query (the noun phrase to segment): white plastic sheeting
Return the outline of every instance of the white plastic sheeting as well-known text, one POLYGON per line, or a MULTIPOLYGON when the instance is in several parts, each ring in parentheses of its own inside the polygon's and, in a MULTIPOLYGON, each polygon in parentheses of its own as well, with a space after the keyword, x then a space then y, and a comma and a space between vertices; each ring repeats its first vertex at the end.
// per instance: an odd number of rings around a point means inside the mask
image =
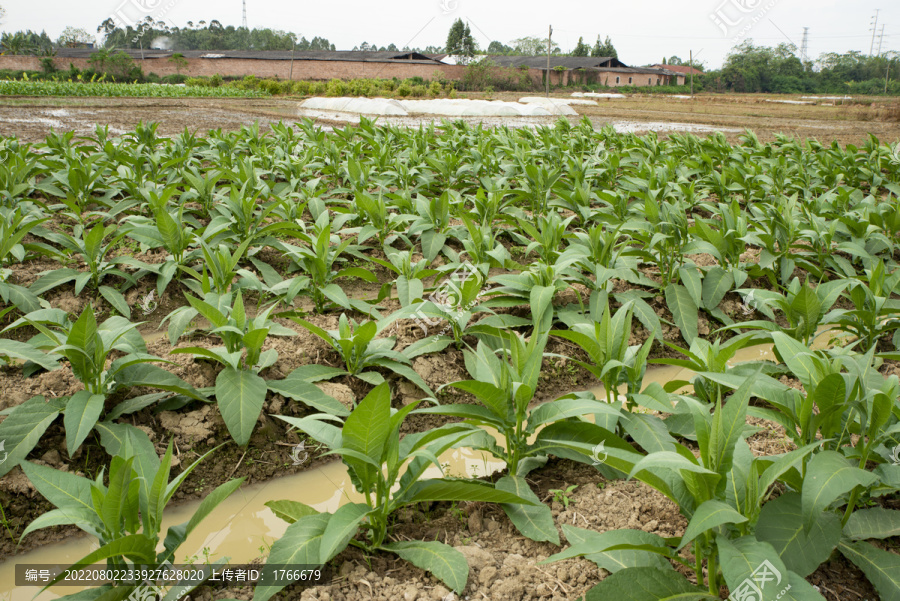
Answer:
POLYGON ((852 100, 852 96, 802 96, 801 99, 822 100, 852 100))
POLYGON ((582 105, 597 106, 597 102, 593 100, 578 98, 558 98, 536 97, 524 97, 519 99, 519 103, 530 104, 539 104, 556 106, 571 105, 582 105))
POLYGON ((578 98, 583 97, 588 98, 611 99, 622 99, 627 97, 624 94, 614 93, 598 93, 590 92, 586 93, 578 92, 573 92, 571 96, 578 98))
POLYGON ((409 100, 355 98, 310 98, 301 103, 300 108, 304 111, 327 111, 339 113, 391 116, 430 115, 452 117, 482 117, 529 116, 576 115, 575 111, 569 106, 562 104, 528 104, 511 102, 459 99, 409 100))
POLYGON ((314 97, 303 101, 300 105, 302 109, 324 111, 331 111, 371 115, 398 116, 406 116, 409 112, 395 99, 377 98, 346 97, 328 98, 314 97))

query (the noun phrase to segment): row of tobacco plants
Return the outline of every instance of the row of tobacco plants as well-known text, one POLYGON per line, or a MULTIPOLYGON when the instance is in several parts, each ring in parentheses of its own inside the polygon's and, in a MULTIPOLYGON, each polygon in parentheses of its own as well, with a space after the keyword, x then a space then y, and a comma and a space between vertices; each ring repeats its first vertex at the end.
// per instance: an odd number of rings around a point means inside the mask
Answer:
MULTIPOLYGON (((114 139, 102 128, 89 138, 55 133, 36 146, 0 139, 0 296, 4 304, 0 357, 26 379, 47 370, 69 369, 84 387, 70 397, 36 397, 4 411, 0 434, 7 454, 0 476, 18 466, 55 508, 32 522, 22 536, 50 526, 77 525, 100 543, 81 563, 161 565, 176 559, 181 543, 213 508, 242 485, 228 480, 208 495, 188 522, 161 532, 162 512, 196 463, 172 474, 172 444, 162 458, 130 417, 141 409, 180 410, 215 403, 236 445, 247 445, 268 395, 276 393, 309 405, 306 417, 276 416, 342 457, 365 500, 325 514, 292 499, 271 499, 270 508, 291 524, 269 552, 273 564, 326 564, 350 544, 371 553, 390 553, 419 566, 461 593, 467 585, 468 565, 458 550, 437 541, 399 541, 392 537, 393 518, 404 506, 443 500, 499 503, 523 536, 560 545, 558 527, 525 478, 553 456, 597 466, 598 477, 638 479, 675 502, 689 523, 682 536, 668 539, 638 530, 599 532, 563 525, 567 546, 546 561, 583 555, 611 573, 586 595, 590 599, 713 599, 764 584, 763 599, 823 599, 805 578, 836 553, 858 566, 884 599, 900 599, 900 556, 891 550, 900 534, 900 512, 882 506, 900 490, 900 381, 882 369, 899 359, 900 151, 877 140, 844 148, 782 138, 764 145, 749 132, 734 146, 722 136, 633 136, 561 121, 553 127, 489 130, 460 123, 405 129, 363 121, 328 133, 312 124, 160 138, 151 124, 114 139), (216 340, 174 350, 217 365, 215 386, 198 390, 167 369, 167 359, 149 354, 125 294, 136 286, 185 299, 163 320, 170 340, 216 340), (541 405, 534 402, 548 340, 565 340, 578 364, 603 384, 607 394, 575 393, 541 405), (61 418, 70 455, 94 433, 109 455, 108 467, 92 480, 30 461, 48 427, 61 418), (300 327, 325 340, 343 367, 307 364, 282 379, 265 378, 278 354, 266 340, 297 335, 300 327), (444 451, 465 445, 504 459, 509 469, 495 481, 423 477, 444 451), (462 349, 470 379, 445 384, 466 393, 461 404, 429 386, 411 367, 416 357, 462 349), (783 455, 753 456, 748 415, 783 425, 791 444, 783 455), (323 393, 314 383, 357 378, 369 393, 351 409, 323 393), (691 381, 642 385, 649 363, 668 363, 692 369, 691 381), (402 349, 386 330, 400 319, 429 324, 431 334, 402 349), (60 286, 92 300, 78 316, 51 306, 46 297, 60 286), (401 425, 411 413, 447 416, 446 425, 400 437, 401 425), (778 360, 729 364, 741 348, 771 343, 778 360), (391 385, 399 379, 421 387, 423 401, 392 406, 391 385), (59 263, 25 287, 16 273, 34 258, 59 263), (310 315, 339 314, 338 330, 325 331, 310 315), (838 344, 814 344, 824 331, 838 344), (779 587, 758 576, 778 572, 779 587)), ((77 594, 79 599, 124 599, 138 584, 120 583, 77 594)), ((258 586, 254 599, 268 600, 281 586, 258 586)))

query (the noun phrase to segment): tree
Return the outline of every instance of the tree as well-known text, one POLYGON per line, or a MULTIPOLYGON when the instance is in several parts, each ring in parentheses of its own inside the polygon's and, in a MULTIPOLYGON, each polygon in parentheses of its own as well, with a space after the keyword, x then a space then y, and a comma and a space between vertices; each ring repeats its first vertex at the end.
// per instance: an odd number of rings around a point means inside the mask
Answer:
MULTIPOLYGON (((681 59, 677 56, 672 55, 668 60, 667 64, 677 66, 683 66, 687 64, 681 59)), ((664 64, 666 64, 665 61, 664 64)))
POLYGON ((512 52, 513 48, 502 43, 498 41, 492 41, 489 45, 487 49, 488 54, 507 54, 512 52))
POLYGON ((578 43, 575 48, 572 52, 572 56, 579 57, 587 57, 591 49, 588 45, 583 42, 583 37, 579 37, 578 43))
MULTIPOLYGON (((518 54, 533 56, 544 55, 547 51, 548 39, 531 36, 517 39, 511 42, 514 46, 514 51, 518 54)), ((561 53, 559 46, 554 44, 551 49, 551 54, 557 54, 561 53)))
POLYGON ((68 25, 63 31, 58 40, 58 45, 62 47, 74 48, 80 46, 92 43, 94 41, 94 37, 86 30, 82 28, 76 28, 68 25))
POLYGON ((465 25, 462 20, 458 18, 452 25, 448 33, 446 48, 446 52, 449 54, 457 54, 462 46, 465 32, 465 25))

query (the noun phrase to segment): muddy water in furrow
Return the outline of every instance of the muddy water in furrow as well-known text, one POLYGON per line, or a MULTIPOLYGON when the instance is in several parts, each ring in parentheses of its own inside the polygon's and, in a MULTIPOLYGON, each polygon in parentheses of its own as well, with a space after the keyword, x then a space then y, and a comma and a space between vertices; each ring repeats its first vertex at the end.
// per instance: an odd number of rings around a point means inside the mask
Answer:
MULTIPOLYGON (((184 563, 192 555, 205 562, 207 552, 211 560, 229 556, 233 563, 246 563, 266 553, 272 542, 281 536, 287 525, 264 505, 266 501, 285 499, 303 502, 321 511, 334 511, 343 503, 361 501, 362 497, 353 488, 344 464, 338 460, 321 467, 241 489, 224 502, 195 530, 182 547, 177 560, 184 563)), ((14 588, 14 563, 70 565, 98 547, 91 538, 84 537, 48 546, 8 560, 0 565, 0 600, 25 601, 33 598, 38 588, 14 588)), ((446 468, 446 475, 461 476, 482 476, 503 469, 505 464, 485 453, 464 449, 455 449, 439 457, 446 468)), ((693 374, 690 370, 668 366, 649 369, 644 380, 645 386, 653 382, 663 384, 675 380, 689 380, 693 374)), ((760 345, 740 350, 729 364, 774 359, 771 345, 760 345)), ((168 510, 162 530, 188 520, 197 507, 197 501, 168 510)), ((78 591, 76 587, 57 587, 42 594, 39 599, 51 599, 78 591)), ((439 469, 431 467, 426 477, 440 477, 439 469)), ((599 399, 604 397, 603 387, 593 389, 599 399)), ((814 347, 823 346, 825 336, 821 336, 814 347)))
MULTIPOLYGON (((318 468, 242 488, 215 509, 192 534, 182 546, 176 560, 183 564, 191 554, 201 562, 206 561, 205 548, 211 560, 229 556, 233 563, 247 563, 266 553, 272 542, 282 535, 288 525, 264 505, 266 501, 285 499, 303 502, 321 511, 335 511, 342 503, 363 501, 363 497, 354 490, 344 464, 340 461, 334 461, 318 468)), ((69 566, 98 547, 94 538, 85 537, 47 546, 7 560, 0 565, 0 600, 22 601, 31 600, 40 588, 34 587, 14 588, 14 564, 19 563, 69 566)), ((440 457, 447 476, 481 476, 502 469, 505 464, 486 454, 468 449, 450 450, 440 457)), ((199 502, 191 502, 166 511, 163 526, 163 533, 169 527, 189 520, 199 502)), ((37 599, 52 599, 82 590, 78 587, 52 587, 37 599)), ((430 467, 425 477, 441 477, 437 467, 430 467)))

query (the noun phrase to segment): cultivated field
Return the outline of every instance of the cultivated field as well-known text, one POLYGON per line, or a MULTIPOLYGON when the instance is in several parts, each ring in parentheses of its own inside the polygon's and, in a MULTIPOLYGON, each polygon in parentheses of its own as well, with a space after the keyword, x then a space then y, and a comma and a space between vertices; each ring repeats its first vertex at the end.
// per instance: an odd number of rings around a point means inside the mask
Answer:
MULTIPOLYGON (((703 96, 698 102, 635 98, 579 109, 589 119, 533 128, 481 128, 461 123, 414 128, 304 123, 284 126, 297 102, 271 99, 4 99, 0 111, 0 362, 1 597, 31 598, 38 588, 15 589, 7 576, 13 562, 70 557, 53 543, 88 533, 74 560, 117 567, 234 561, 286 566, 325 566, 325 584, 305 588, 286 576, 276 583, 235 589, 207 583, 189 592, 192 599, 577 599, 724 599, 757 585, 768 599, 900 599, 900 153, 891 105, 806 106, 703 96), (599 127, 614 120, 755 128, 753 133, 636 135, 599 127)), ((79 599, 124 599, 139 592, 138 581, 79 593, 79 599)))

